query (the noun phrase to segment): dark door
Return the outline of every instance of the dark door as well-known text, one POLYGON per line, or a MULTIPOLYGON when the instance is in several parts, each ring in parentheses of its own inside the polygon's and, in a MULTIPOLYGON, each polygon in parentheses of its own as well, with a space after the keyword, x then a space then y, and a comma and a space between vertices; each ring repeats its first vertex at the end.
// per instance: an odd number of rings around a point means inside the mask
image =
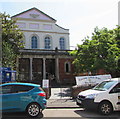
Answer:
POLYGON ((19 61, 19 79, 23 81, 31 80, 30 79, 30 59, 28 58, 20 58, 19 61))
POLYGON ((33 78, 32 76, 33 81, 38 82, 40 85, 43 78, 43 63, 42 59, 38 58, 33 58, 32 67, 33 69, 32 70, 33 78))
POLYGON ((46 78, 50 78, 54 79, 55 77, 55 59, 46 59, 46 78))

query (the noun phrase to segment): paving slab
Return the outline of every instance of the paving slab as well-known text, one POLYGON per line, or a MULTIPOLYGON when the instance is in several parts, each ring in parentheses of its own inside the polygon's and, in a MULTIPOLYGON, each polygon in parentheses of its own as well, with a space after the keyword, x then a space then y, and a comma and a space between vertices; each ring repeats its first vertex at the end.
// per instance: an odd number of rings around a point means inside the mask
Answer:
POLYGON ((70 88, 51 88, 51 96, 47 101, 47 108, 76 108, 80 106, 76 105, 76 101, 72 99, 71 95, 71 91, 70 88))
POLYGON ((45 117, 81 117, 79 114, 75 113, 76 112, 72 109, 66 109, 68 110, 64 109, 47 109, 43 111, 44 118, 45 117))
POLYGON ((71 99, 49 99, 47 102, 47 108, 79 108, 79 106, 77 105, 75 100, 71 99))
POLYGON ((71 92, 70 88, 51 88, 51 95, 49 99, 71 99, 72 97, 71 96, 71 92))

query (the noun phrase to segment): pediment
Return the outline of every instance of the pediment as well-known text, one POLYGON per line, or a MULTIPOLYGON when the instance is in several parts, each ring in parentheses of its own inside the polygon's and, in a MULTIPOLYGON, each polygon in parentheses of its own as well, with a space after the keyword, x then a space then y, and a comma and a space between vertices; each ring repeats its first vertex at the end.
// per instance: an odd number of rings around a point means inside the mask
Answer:
POLYGON ((36 8, 32 8, 28 10, 13 16, 11 17, 14 18, 21 18, 28 19, 32 19, 35 20, 33 19, 38 20, 43 20, 56 22, 57 21, 43 12, 36 8))

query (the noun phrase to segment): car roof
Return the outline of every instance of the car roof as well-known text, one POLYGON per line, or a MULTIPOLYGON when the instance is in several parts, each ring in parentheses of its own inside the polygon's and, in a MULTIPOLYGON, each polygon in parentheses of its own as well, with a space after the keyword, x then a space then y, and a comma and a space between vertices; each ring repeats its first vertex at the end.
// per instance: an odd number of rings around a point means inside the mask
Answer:
POLYGON ((41 85, 31 83, 27 83, 15 82, 10 83, 12 82, 8 83, 1 84, 2 86, 7 85, 19 85, 32 86, 37 87, 41 85))
POLYGON ((112 78, 109 80, 114 81, 120 82, 120 78, 112 78))

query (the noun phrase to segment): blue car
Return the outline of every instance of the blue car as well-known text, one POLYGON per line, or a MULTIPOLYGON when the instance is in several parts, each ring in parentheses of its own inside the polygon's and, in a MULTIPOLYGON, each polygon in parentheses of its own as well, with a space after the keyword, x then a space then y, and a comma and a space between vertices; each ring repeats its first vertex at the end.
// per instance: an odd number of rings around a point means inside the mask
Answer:
POLYGON ((0 87, 0 91, 1 89, 0 94, 1 92, 0 97, 0 111, 5 112, 21 112, 26 111, 28 115, 32 117, 36 117, 40 114, 42 114, 42 109, 43 111, 46 107, 46 104, 45 93, 40 86, 40 85, 29 83, 21 83, 15 82, 13 83, 9 83, 1 84, 0 87))

